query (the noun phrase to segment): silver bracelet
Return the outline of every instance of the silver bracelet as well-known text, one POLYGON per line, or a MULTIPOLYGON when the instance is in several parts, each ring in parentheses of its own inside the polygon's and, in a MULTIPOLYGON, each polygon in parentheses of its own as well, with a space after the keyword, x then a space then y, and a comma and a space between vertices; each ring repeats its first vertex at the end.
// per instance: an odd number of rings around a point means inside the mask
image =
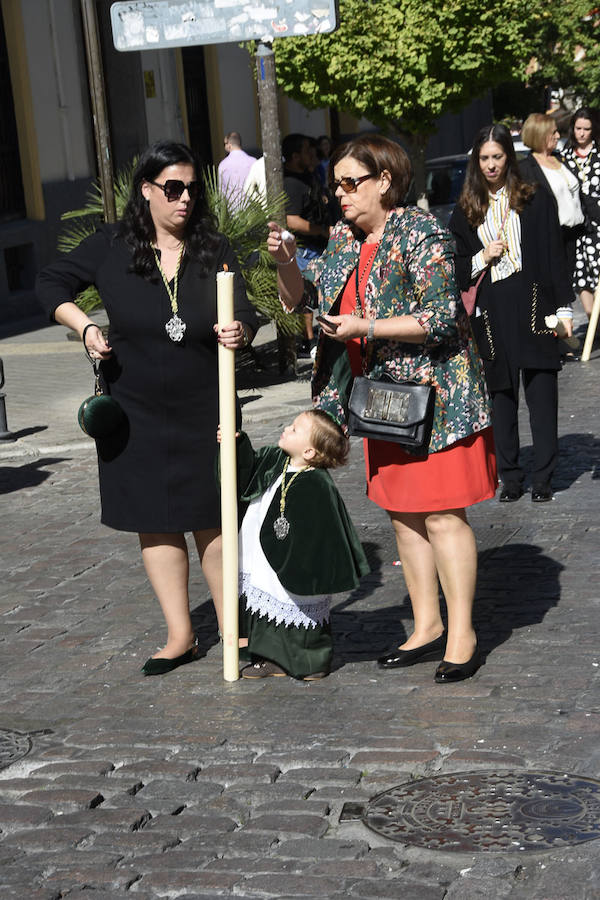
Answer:
POLYGON ((282 262, 275 260, 274 261, 277 267, 287 266, 288 265, 296 261, 295 257, 291 257, 288 261, 282 262))
POLYGON ((372 342, 374 339, 374 331, 376 319, 370 319, 369 322, 367 334, 367 342, 372 342))

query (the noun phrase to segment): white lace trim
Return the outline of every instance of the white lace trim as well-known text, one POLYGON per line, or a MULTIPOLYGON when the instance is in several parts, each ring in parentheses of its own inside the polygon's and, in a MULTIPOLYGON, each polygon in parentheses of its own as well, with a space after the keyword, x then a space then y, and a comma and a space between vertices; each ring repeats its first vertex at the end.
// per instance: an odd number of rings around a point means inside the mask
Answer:
POLYGON ((239 578, 240 593, 245 594, 247 609, 261 617, 265 616, 276 624, 283 624, 296 627, 303 626, 309 628, 329 622, 330 596, 308 597, 302 597, 288 593, 290 602, 273 596, 252 584, 251 573, 241 572, 239 578))

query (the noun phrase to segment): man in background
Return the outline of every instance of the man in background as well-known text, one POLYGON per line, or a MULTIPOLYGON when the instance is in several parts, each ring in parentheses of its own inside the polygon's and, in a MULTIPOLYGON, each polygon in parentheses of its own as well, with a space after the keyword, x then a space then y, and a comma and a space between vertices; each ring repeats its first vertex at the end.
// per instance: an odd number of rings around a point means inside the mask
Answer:
MULTIPOLYGON (((282 142, 282 153, 284 161, 283 185, 286 196, 286 226, 294 234, 298 248, 296 258, 299 267, 302 272, 311 260, 320 255, 326 247, 329 234, 329 228, 327 208, 322 196, 320 183, 312 171, 317 161, 315 155, 314 166, 310 140, 306 135, 294 133, 286 136, 282 142)), ((314 356, 316 344, 311 313, 305 313, 305 323, 306 337, 297 351, 300 358, 314 356)))
POLYGON ((238 205, 243 193, 244 183, 252 165, 257 159, 243 151, 241 137, 238 132, 232 131, 224 137, 224 148, 228 155, 219 163, 218 172, 221 191, 226 195, 232 206, 238 205))

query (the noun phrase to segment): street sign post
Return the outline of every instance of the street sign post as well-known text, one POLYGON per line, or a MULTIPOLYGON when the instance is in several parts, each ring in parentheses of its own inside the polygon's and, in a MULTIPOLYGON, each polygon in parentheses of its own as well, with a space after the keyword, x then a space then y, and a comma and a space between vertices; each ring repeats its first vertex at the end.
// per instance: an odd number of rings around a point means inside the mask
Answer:
POLYGON ((127 0, 111 4, 111 15, 114 43, 117 50, 125 51, 181 47, 191 45, 258 40, 269 43, 276 37, 301 36, 334 31, 336 26, 336 0, 228 0, 127 0))

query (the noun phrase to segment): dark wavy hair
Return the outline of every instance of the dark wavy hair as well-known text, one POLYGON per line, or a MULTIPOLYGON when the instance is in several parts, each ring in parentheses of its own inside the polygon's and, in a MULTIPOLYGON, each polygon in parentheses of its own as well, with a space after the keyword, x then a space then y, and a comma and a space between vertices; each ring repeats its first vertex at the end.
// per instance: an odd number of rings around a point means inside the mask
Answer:
POLYGON ((489 188, 480 166, 479 158, 481 147, 486 143, 491 141, 500 145, 507 157, 507 164, 505 185, 509 198, 510 207, 519 214, 535 192, 536 186, 523 181, 520 175, 512 138, 507 127, 501 124, 495 124, 481 129, 476 136, 468 163, 464 183, 458 202, 472 228, 481 225, 485 218, 489 203, 489 188))
POLYGON ((219 239, 215 220, 207 204, 199 162, 191 149, 183 144, 171 141, 159 141, 148 147, 141 155, 134 171, 131 191, 121 222, 120 232, 134 253, 130 270, 148 280, 155 280, 157 276, 155 260, 151 245, 155 238, 155 229, 148 203, 142 195, 141 186, 144 181, 154 181, 166 167, 182 163, 192 165, 198 180, 198 193, 190 216, 185 225, 185 243, 186 253, 199 264, 201 275, 208 274, 215 257, 219 239))
POLYGON ((390 209, 404 204, 412 178, 412 167, 409 157, 399 144, 379 134, 367 134, 349 141, 335 150, 330 160, 329 167, 329 181, 332 186, 334 178, 334 168, 343 158, 350 157, 361 163, 371 175, 377 177, 385 170, 389 171, 391 178, 391 183, 389 188, 381 198, 381 204, 384 209, 390 209))
POLYGON ((588 107, 581 107, 574 112, 570 122, 566 146, 571 149, 577 148, 577 143, 575 139, 574 132, 575 123, 579 119, 586 119, 590 121, 592 125, 592 139, 598 146, 600 135, 600 131, 598 119, 598 111, 588 107))

